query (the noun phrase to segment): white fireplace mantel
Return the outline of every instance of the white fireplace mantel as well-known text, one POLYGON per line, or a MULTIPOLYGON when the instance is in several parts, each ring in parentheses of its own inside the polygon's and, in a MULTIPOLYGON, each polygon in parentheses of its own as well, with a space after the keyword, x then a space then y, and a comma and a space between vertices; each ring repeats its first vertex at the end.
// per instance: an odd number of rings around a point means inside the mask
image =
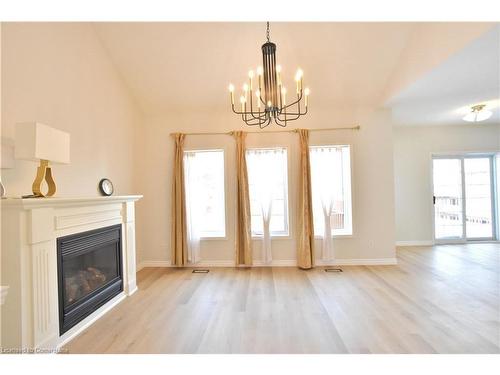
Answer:
POLYGON ((1 285, 10 287, 5 304, 1 306, 1 348, 17 350, 30 350, 38 348, 47 348, 54 349, 70 340, 122 300, 136 291, 135 226, 135 201, 141 199, 141 195, 126 196, 57 198, 32 198, 28 199, 12 198, 1 200, 2 221, 1 252, 1 285), (122 242, 123 292, 104 305, 61 336, 59 334, 59 314, 56 240, 60 237, 117 224, 122 224, 122 242))

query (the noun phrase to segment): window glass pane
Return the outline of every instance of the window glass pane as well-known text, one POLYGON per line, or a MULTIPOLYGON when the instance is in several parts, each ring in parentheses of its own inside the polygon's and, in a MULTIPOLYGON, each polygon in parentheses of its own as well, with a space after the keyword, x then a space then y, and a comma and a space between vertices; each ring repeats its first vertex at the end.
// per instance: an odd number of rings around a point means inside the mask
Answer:
POLYGON ((283 215, 273 215, 271 216, 270 229, 271 233, 284 234, 286 234, 286 229, 284 225, 284 223, 286 219, 283 215))
POLYGON ((224 154, 223 150, 210 150, 208 151, 186 151, 184 154, 186 201, 188 215, 193 218, 199 233, 201 237, 225 237, 225 209, 224 186, 224 154))
POLYGON ((462 173, 461 160, 457 158, 451 159, 438 158, 433 160, 433 175, 434 209, 435 239, 450 239, 454 238, 458 239, 463 237, 463 208, 462 185, 462 173))
POLYGON ((285 214, 285 206, 284 208, 285 203, 284 201, 280 199, 281 200, 274 200, 275 204, 273 204, 272 215, 273 216, 284 216, 285 214))
POLYGON ((491 180, 491 167, 490 158, 486 157, 482 158, 478 157, 464 159, 465 186, 466 208, 466 234, 468 238, 493 238, 493 228, 491 180))
POLYGON ((254 234, 262 234, 263 232, 263 227, 262 216, 252 216, 251 219, 252 224, 251 226, 253 235, 254 234))
POLYGON ((323 236, 325 229, 325 220, 329 220, 331 228, 332 234, 337 235, 347 235, 352 234, 352 217, 351 184, 350 146, 310 146, 310 152, 314 229, 316 235, 323 236))
POLYGON ((287 178, 287 150, 283 148, 274 148, 270 149, 250 149, 246 151, 246 157, 248 172, 251 213, 251 224, 252 234, 257 235, 262 235, 263 231, 263 215, 269 215, 270 220, 269 228, 272 235, 288 235, 287 178))

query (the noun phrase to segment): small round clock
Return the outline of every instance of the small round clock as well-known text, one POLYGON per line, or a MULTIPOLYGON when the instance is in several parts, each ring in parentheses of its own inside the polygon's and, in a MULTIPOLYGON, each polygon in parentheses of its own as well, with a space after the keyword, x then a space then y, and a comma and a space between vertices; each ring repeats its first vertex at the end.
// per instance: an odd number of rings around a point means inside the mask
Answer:
POLYGON ((101 193, 102 194, 106 196, 110 196, 113 194, 114 190, 113 184, 112 183, 109 179, 105 178, 103 178, 99 183, 99 189, 101 193))

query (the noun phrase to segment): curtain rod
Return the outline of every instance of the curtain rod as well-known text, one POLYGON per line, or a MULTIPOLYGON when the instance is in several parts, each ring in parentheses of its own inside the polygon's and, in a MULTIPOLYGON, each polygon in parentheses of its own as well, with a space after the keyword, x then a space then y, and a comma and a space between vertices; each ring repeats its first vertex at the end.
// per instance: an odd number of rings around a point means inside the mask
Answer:
MULTIPOLYGON (((328 128, 320 128, 304 129, 312 132, 321 131, 326 131, 349 130, 360 130, 361 127, 359 126, 350 127, 328 128)), ((288 130, 282 130, 260 131, 248 131, 245 133, 254 134, 278 133, 288 133, 295 132, 299 129, 292 129, 288 130)), ((227 132, 200 132, 182 133, 188 135, 232 135, 233 131, 227 132)), ((170 133, 171 136, 178 133, 170 133)))

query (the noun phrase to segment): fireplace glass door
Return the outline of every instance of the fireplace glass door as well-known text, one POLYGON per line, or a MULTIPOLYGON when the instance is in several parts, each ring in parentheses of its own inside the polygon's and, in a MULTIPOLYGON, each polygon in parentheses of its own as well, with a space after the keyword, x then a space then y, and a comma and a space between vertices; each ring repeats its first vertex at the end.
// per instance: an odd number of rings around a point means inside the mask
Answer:
POLYGON ((63 261, 64 295, 64 305, 68 306, 86 297, 93 292, 119 276, 117 266, 117 255, 114 250, 115 244, 106 244, 92 251, 67 257, 63 261))
POLYGON ((58 239, 59 302, 60 306, 60 330, 62 334, 118 294, 123 290, 121 258, 121 225, 91 231, 65 237, 58 239))

